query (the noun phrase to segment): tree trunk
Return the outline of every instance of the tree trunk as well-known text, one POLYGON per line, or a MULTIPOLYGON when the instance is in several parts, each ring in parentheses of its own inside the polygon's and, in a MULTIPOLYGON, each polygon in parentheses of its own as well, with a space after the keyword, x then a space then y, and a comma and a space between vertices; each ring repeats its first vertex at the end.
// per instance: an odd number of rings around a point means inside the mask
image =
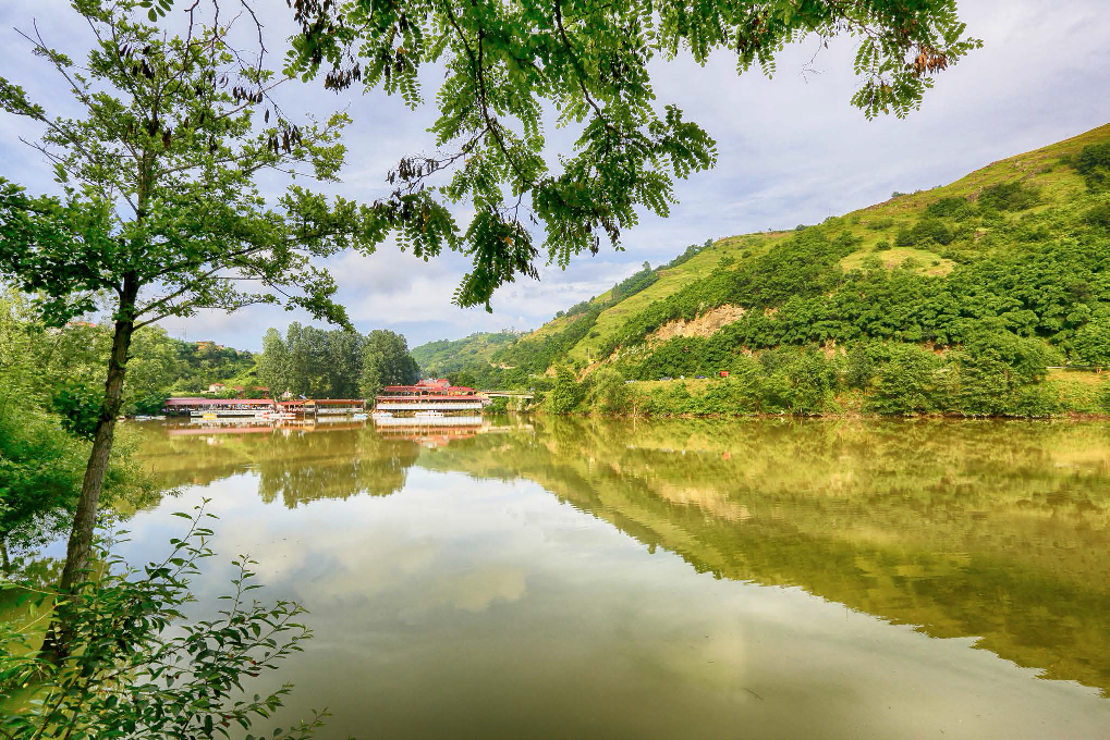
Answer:
POLYGON ((11 565, 9 553, 6 542, 6 538, 0 535, 0 568, 4 574, 9 574, 11 571, 11 565))
MULTIPOLYGON (((119 309, 115 323, 112 347, 108 365, 104 399, 95 429, 92 446, 68 543, 66 560, 58 590, 63 593, 70 592, 85 580, 89 569, 98 511, 99 500, 108 468, 117 417, 121 408, 126 365, 134 328, 134 312, 139 289, 133 279, 125 278, 119 309)), ((65 657, 69 634, 64 615, 57 615, 49 630, 43 648, 44 653, 56 659, 65 657)))
POLYGON ((88 569, 99 500, 107 470, 114 437, 115 423, 121 407, 127 357, 133 333, 134 321, 130 317, 133 306, 126 308, 126 315, 116 321, 111 354, 109 361, 104 400, 95 430, 92 447, 68 544, 66 562, 60 585, 63 591, 69 590, 81 580, 88 569))

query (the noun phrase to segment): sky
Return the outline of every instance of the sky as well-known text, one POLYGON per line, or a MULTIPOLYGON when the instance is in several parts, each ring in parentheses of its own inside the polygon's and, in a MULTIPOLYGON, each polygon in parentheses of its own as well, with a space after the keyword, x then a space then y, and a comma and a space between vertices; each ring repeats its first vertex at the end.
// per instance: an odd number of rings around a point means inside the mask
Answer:
MULTIPOLYGON (((738 77, 733 56, 721 52, 702 68, 687 58, 653 63, 652 72, 658 104, 675 103, 717 139, 717 168, 676 183, 677 203, 666 220, 647 213, 623 238, 623 250, 580 256, 564 271, 554 265, 542 268, 539 282, 523 278, 495 293, 492 312, 454 307, 450 298, 470 263, 452 252, 426 263, 385 243, 370 257, 346 252, 327 261, 339 286, 338 298, 360 332, 384 327, 405 334, 411 347, 437 339, 456 339, 477 331, 535 329, 559 310, 600 293, 637 270, 645 260, 654 266, 707 239, 808 224, 888 199, 893 191, 911 191, 947 183, 994 161, 1073 136, 1110 121, 1110 100, 1104 84, 1110 68, 1110 14, 1101 0, 961 0, 960 15, 985 45, 939 76, 920 109, 905 119, 890 117, 869 121, 848 102, 860 83, 850 70, 855 43, 846 37, 819 51, 816 38, 807 38, 781 53, 774 78, 754 70, 738 77)), ((385 174, 401 155, 431 150, 432 106, 410 111, 399 100, 351 89, 337 96, 317 85, 292 84, 280 93, 286 111, 345 109, 354 121, 347 131, 348 161, 333 192, 367 201, 387 193, 385 174)), ((88 34, 64 0, 1 0, 0 5, 0 72, 57 112, 68 111, 54 79, 14 29, 38 29, 49 44, 69 51, 87 43, 88 34)), ((266 327, 284 328, 291 320, 311 323, 304 313, 269 306, 248 308, 232 315, 216 312, 162 322, 169 334, 192 341, 209 340, 243 349, 259 350, 266 327)), ((37 136, 36 126, 0 112, 0 175, 41 193, 55 189, 41 155, 18 140, 37 136)), ((285 0, 255 0, 265 22, 274 65, 279 62, 282 40, 291 28, 285 0)), ((426 96, 434 100, 435 70, 428 70, 426 96)), ((264 192, 276 196, 283 182, 263 182, 264 192)))

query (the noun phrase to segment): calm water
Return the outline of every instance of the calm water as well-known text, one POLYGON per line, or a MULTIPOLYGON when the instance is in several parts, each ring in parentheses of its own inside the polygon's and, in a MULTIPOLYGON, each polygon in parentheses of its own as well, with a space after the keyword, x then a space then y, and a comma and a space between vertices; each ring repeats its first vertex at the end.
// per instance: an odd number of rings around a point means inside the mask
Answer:
MULTIPOLYGON (((183 522, 170 516, 209 496, 220 519, 216 549, 228 556, 247 551, 258 560, 268 598, 292 597, 307 604, 316 638, 279 676, 297 684, 288 718, 326 705, 334 715, 322 738, 939 738, 1108 738, 1110 727, 1110 424, 958 422, 603 422, 501 419, 478 430, 217 430, 155 425, 144 427, 144 459, 182 492, 135 516, 125 554, 134 561, 159 554, 183 522)), ((210 607, 231 571, 212 565, 195 590, 210 607)))

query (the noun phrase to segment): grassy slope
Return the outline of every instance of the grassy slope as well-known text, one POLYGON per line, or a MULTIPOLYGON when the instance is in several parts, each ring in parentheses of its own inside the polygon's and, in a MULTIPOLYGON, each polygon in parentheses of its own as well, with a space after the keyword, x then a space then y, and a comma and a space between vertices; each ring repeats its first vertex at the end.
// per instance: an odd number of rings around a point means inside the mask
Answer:
MULTIPOLYGON (((655 301, 662 299, 691 283, 708 276, 725 257, 737 257, 745 250, 760 250, 791 232, 775 232, 774 233, 739 236, 722 239, 684 263, 674 268, 661 271, 659 280, 648 288, 612 306, 601 313, 593 330, 598 336, 588 336, 577 344, 568 355, 575 360, 596 359, 597 349, 615 334, 627 319, 655 301)), ((550 323, 540 328, 537 333, 548 330, 550 323)))
MULTIPOLYGON (((931 275, 946 275, 955 263, 929 250, 897 247, 883 251, 875 251, 875 245, 884 240, 894 243, 895 234, 901 227, 910 227, 920 219, 928 205, 944 197, 974 197, 985 187, 1004 182, 1027 181, 1041 188, 1042 204, 1012 218, 1051 207, 1083 189, 1082 179, 1073 169, 1055 164, 1061 156, 1078 154, 1086 145, 1110 139, 1110 123, 1072 138, 992 163, 948 185, 901 196, 845 215, 839 219, 843 229, 863 239, 861 248, 841 261, 844 269, 858 268, 870 256, 877 257, 888 268, 899 267, 908 258, 914 258, 920 272, 931 275), (887 218, 892 222, 888 227, 876 230, 868 225, 887 218)), ((722 239, 685 263, 662 272, 659 282, 601 312, 593 331, 570 350, 569 360, 596 359, 598 348, 619 331, 625 321, 655 301, 663 299, 689 284, 705 277, 726 257, 737 257, 745 250, 764 251, 792 233, 788 231, 735 236, 722 239)), ((567 319, 561 318, 547 323, 525 338, 541 338, 566 328, 567 319)))

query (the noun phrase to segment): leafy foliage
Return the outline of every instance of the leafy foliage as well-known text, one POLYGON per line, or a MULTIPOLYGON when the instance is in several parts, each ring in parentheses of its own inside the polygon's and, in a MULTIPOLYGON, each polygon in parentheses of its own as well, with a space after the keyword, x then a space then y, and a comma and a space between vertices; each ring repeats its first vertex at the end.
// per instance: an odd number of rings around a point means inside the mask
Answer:
POLYGON ((294 322, 287 327, 285 338, 277 329, 268 328, 263 340, 263 352, 259 359, 259 374, 275 398, 285 394, 323 398, 354 398, 360 395, 371 398, 386 384, 411 384, 419 378, 419 368, 409 352, 405 338, 391 331, 375 330, 366 335, 343 329, 326 331, 294 322))
MULTIPOLYGON (((657 105, 649 71, 653 61, 688 53, 700 64, 718 49, 736 54, 738 73, 756 66, 770 75, 776 56, 786 44, 812 32, 824 39, 847 34, 860 40, 853 70, 864 79, 852 102, 869 116, 890 112, 903 116, 916 107, 935 76, 980 43, 966 37, 953 0, 924 0, 910 5, 884 0, 859 4, 773 1, 756 6, 627 1, 615 4, 561 0, 544 6, 504 4, 446 6, 426 0, 396 4, 348 1, 299 0, 292 5, 302 28, 288 69, 307 78, 323 73, 327 88, 358 86, 400 96, 412 107, 422 102, 421 70, 437 64, 446 74, 436 94, 440 116, 431 128, 444 155, 404 157, 390 175, 395 200, 421 196, 420 206, 397 218, 421 226, 446 203, 469 201, 477 214, 461 235, 451 223, 442 240, 472 256, 474 264, 455 297, 463 306, 487 302, 494 289, 521 274, 534 276, 541 248, 532 243, 531 223, 543 224, 545 235, 542 251, 560 266, 582 251, 598 251, 602 237, 618 246, 623 232, 637 223, 640 209, 666 216, 673 201, 673 181, 715 164, 714 140, 673 105, 657 105), (577 135, 572 152, 558 158, 547 156, 542 116, 553 109, 558 126, 574 127, 577 135)), ((418 234, 410 241, 418 255, 435 252, 418 234)))
POLYGON ((1099 142, 1085 147, 1080 153, 1075 162, 1076 170, 1083 175, 1088 186, 1092 190, 1103 190, 1110 186, 1110 142, 1099 142))
POLYGON ((984 189, 978 199, 978 203, 981 207, 992 208, 1002 211, 1017 211, 1026 209, 1039 204, 1039 195, 1036 189, 1019 181, 994 184, 984 189))
MULTIPOLYGON (((233 725, 249 731, 255 722, 271 716, 292 689, 288 684, 264 696, 243 694, 243 682, 277 666, 312 636, 310 630, 299 621, 305 610, 294 602, 280 601, 268 606, 250 598, 259 585, 254 582, 253 561, 243 558, 233 561, 237 572, 218 618, 185 622, 182 608, 194 600, 189 588, 189 578, 199 574, 200 561, 215 555, 208 545, 213 533, 205 524, 210 515, 199 509, 191 518, 192 525, 185 537, 173 540, 171 552, 163 561, 134 569, 101 547, 99 554, 105 574, 66 596, 24 590, 23 600, 38 609, 64 612, 72 633, 69 657, 60 664, 44 659, 35 647, 41 636, 34 623, 0 625, 0 648, 7 657, 0 666, 0 688, 34 684, 37 700, 28 710, 0 717, 0 728, 5 736, 25 740, 43 737, 96 738, 109 737, 155 739, 228 737, 233 725)), ((322 724, 323 714, 291 728, 274 730, 272 738, 303 740, 322 724)), ((5 588, 21 590, 20 586, 8 583, 5 588)))
POLYGON ((362 349, 362 363, 359 387, 364 398, 372 398, 380 393, 384 385, 410 385, 416 383, 420 376, 419 368, 414 358, 409 354, 407 342, 403 336, 387 330, 375 330, 368 335, 362 349))

